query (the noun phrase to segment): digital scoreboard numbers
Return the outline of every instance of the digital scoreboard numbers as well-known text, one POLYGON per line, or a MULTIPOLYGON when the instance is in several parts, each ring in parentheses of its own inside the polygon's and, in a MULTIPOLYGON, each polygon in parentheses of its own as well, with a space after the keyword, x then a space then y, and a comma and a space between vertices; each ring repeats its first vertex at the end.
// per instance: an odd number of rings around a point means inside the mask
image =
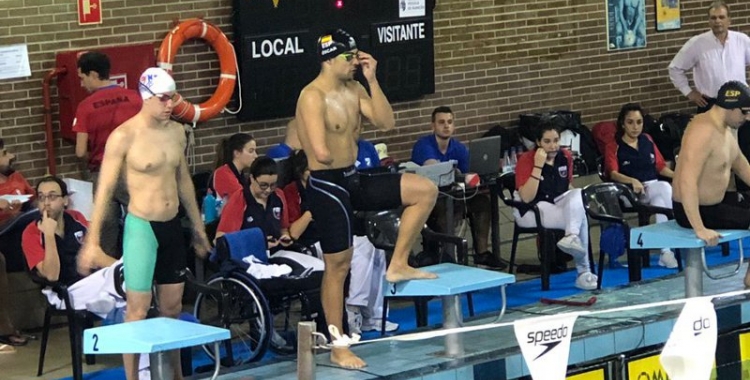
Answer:
MULTIPOLYGON (((242 121, 263 120, 293 116, 299 91, 318 75, 320 66, 316 51, 316 39, 329 30, 342 28, 354 36, 360 49, 372 54, 378 62, 377 77, 383 91, 392 102, 415 99, 434 92, 433 0, 388 0, 382 1, 322 0, 234 0, 234 38, 241 79, 242 110, 237 116, 242 121)), ((356 79, 363 81, 361 73, 356 79)))
POLYGON ((372 53, 378 60, 378 80, 390 101, 401 101, 414 99, 426 94, 434 93, 434 57, 432 19, 422 18, 402 21, 373 24, 371 32, 372 53))

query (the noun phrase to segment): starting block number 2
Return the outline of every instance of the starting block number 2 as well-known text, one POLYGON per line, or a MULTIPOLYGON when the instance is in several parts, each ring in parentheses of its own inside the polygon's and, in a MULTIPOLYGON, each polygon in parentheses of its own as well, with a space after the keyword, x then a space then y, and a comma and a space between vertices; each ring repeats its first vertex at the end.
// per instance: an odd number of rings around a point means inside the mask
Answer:
POLYGON ((94 340, 93 346, 93 350, 94 352, 98 352, 99 350, 98 345, 98 341, 99 339, 98 334, 93 334, 92 337, 93 342, 94 340))

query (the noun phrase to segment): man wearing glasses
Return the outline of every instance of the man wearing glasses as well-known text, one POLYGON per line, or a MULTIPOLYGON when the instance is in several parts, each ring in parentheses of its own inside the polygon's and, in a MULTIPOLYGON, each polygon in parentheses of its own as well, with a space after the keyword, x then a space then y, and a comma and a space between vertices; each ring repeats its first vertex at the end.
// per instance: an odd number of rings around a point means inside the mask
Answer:
MULTIPOLYGON (((308 191, 312 214, 317 225, 326 227, 320 231, 320 243, 324 253, 325 271, 322 287, 322 300, 327 322, 342 331, 344 281, 349 272, 352 255, 352 226, 353 210, 371 211, 393 209, 405 206, 400 222, 400 228, 392 260, 386 272, 386 279, 391 282, 419 279, 434 278, 434 274, 418 270, 408 265, 407 260, 413 245, 435 203, 437 188, 428 180, 413 174, 399 174, 359 175, 354 166, 357 154, 356 140, 360 133, 362 115, 374 126, 384 132, 394 129, 395 121, 393 111, 376 78, 377 61, 369 54, 358 50, 354 37, 340 29, 320 37, 317 42, 317 52, 321 67, 319 75, 302 90, 298 99, 296 113, 300 141, 307 156, 310 172, 308 191), (353 78, 360 68, 370 92, 353 78)), ((345 368, 361 368, 367 364, 345 346, 332 348, 331 362, 345 368)))
MULTIPOLYGON (((128 212, 125 221, 123 243, 123 258, 125 281, 127 285, 127 306, 126 321, 143 320, 151 304, 151 286, 154 281, 158 287, 160 315, 176 318, 182 309, 181 299, 184 287, 183 271, 186 266, 187 249, 180 220, 177 216, 179 204, 183 206, 190 221, 193 233, 192 245, 197 255, 204 258, 210 248, 197 205, 194 189, 184 154, 187 143, 183 126, 170 120, 176 83, 167 72, 158 68, 149 68, 141 75, 139 89, 144 104, 138 114, 113 131, 108 140, 100 172, 91 225, 78 260, 79 272, 85 273, 96 266, 96 259, 105 253, 101 250, 102 222, 106 217, 106 204, 111 200, 119 177, 124 176, 129 197, 128 212)), ((124 355, 126 377, 130 380, 138 378, 137 355, 124 355)), ((171 353, 171 364, 177 378, 181 377, 178 351, 171 353)))
MULTIPOLYGON (((734 205, 725 195, 732 171, 744 182, 750 185, 750 166, 745 156, 740 153, 738 144, 731 132, 750 120, 750 87, 738 81, 731 81, 724 84, 719 90, 715 104, 706 112, 695 116, 688 125, 682 140, 682 146, 673 181, 673 208, 676 221, 683 227, 694 229, 696 236, 711 246, 717 245, 720 234, 714 229, 750 229, 750 214, 747 209, 734 205)), ((750 269, 745 277, 745 285, 750 286, 750 269)))
MULTIPOLYGON (((49 176, 39 181, 36 189, 38 208, 41 214, 40 220, 31 222, 25 229, 22 236, 22 248, 30 270, 36 270, 40 276, 50 281, 58 282, 67 286, 75 309, 80 310, 87 308, 103 317, 119 302, 124 302, 116 293, 111 267, 116 261, 112 257, 105 255, 98 256, 95 266, 104 269, 86 277, 81 276, 77 271, 76 259, 88 227, 85 217, 77 211, 65 209, 69 203, 67 186, 59 177, 49 176), (97 301, 97 307, 87 307, 97 301), (101 308, 106 304, 110 306, 106 308, 101 308), (103 290, 108 296, 102 295, 103 290), (105 282, 108 277, 110 282, 105 282)), ((65 304, 52 292, 46 291, 45 294, 51 304, 63 309, 65 304)))
MULTIPOLYGON (((78 105, 72 129, 76 134, 75 154, 81 161, 83 178, 92 181, 96 192, 97 181, 107 139, 114 129, 138 113, 142 105, 142 100, 137 91, 121 87, 110 80, 110 61, 106 54, 95 51, 83 53, 77 60, 77 69, 81 84, 91 94, 78 105)), ((124 189, 124 183, 117 186, 113 200, 109 203, 108 218, 104 221, 101 247, 108 255, 118 258, 122 255, 121 233, 120 220, 122 216, 121 205, 127 206, 127 193, 124 189)))

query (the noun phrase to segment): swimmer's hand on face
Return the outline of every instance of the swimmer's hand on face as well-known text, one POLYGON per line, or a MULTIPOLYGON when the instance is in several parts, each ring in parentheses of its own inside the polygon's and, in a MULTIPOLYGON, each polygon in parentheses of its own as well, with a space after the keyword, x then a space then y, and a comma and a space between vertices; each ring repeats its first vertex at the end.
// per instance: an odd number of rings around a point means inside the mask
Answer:
POLYGON ((707 246, 714 246, 718 245, 719 239, 723 236, 714 230, 704 228, 700 230, 695 230, 695 233, 698 238, 706 242, 707 246))
POLYGON ((369 54, 359 50, 358 54, 358 58, 359 64, 362 69, 363 74, 368 83, 377 82, 376 73, 377 61, 369 54))
POLYGON ((205 231, 199 230, 194 230, 193 234, 192 245, 196 255, 201 258, 206 258, 208 253, 212 248, 210 244, 206 235, 205 231))

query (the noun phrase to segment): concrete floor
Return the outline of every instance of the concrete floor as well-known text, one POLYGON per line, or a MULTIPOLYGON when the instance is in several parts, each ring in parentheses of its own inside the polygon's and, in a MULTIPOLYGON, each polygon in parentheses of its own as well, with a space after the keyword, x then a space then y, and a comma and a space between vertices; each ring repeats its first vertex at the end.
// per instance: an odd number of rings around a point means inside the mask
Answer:
MULTIPOLYGON (((40 346, 40 340, 30 341, 28 345, 23 347, 17 347, 17 353, 0 355, 0 378, 10 380, 33 379, 57 379, 71 376, 70 355, 67 325, 52 330, 48 346, 45 364, 45 371, 42 377, 35 377, 40 346)), ((500 202, 501 257, 508 259, 510 255, 510 246, 513 228, 513 221, 511 210, 500 202)), ((531 235, 524 235, 519 243, 517 258, 517 264, 538 264, 535 238, 531 235)), ((83 371, 87 373, 111 367, 122 366, 121 356, 98 356, 96 365, 89 366, 84 364, 83 371)), ((575 178, 574 183, 575 187, 582 187, 588 184, 599 182, 598 175, 575 178)), ((591 227, 592 244, 595 252, 595 259, 598 255, 599 235, 599 227, 591 227)), ((24 326, 23 319, 29 316, 16 316, 17 326, 24 326)), ((516 276, 518 281, 534 277, 528 275, 520 274, 516 276)), ((38 336, 41 340, 41 332, 34 332, 38 336)), ((470 240, 470 233, 463 234, 470 240)), ((186 307, 186 313, 193 310, 186 307)), ((416 252, 422 248, 415 247, 416 252)), ((38 319, 37 315, 32 319, 38 319)))

